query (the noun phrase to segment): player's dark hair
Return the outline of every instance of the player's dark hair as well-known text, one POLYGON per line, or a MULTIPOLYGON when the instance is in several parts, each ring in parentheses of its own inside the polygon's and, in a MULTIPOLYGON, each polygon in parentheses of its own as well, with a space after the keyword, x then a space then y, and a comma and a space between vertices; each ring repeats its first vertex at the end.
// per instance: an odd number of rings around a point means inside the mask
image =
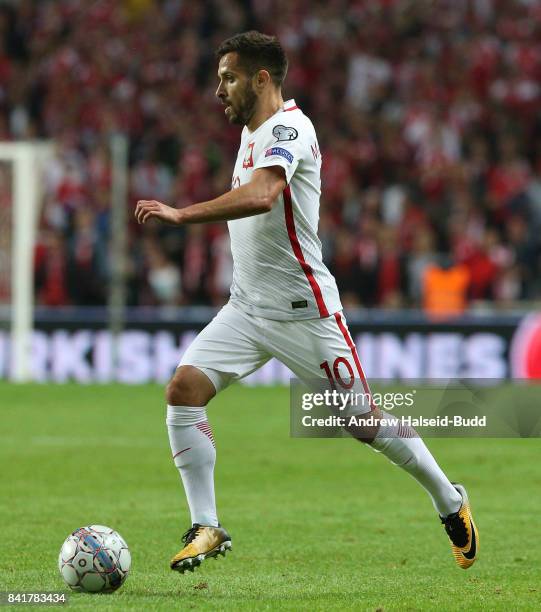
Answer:
POLYGON ((257 31, 253 30, 238 34, 222 42, 216 51, 216 56, 218 60, 228 53, 237 52, 239 59, 239 64, 252 76, 259 70, 263 69, 268 71, 275 85, 280 86, 284 80, 287 72, 288 62, 284 51, 279 41, 276 37, 263 34, 257 31))

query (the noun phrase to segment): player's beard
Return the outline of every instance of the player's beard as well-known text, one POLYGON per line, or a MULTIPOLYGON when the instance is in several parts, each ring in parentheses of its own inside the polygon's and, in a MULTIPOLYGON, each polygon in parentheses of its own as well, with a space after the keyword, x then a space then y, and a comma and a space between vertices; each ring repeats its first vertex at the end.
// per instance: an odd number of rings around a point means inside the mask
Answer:
POLYGON ((228 118, 230 123, 240 125, 247 125, 254 113, 257 102, 257 96, 252 87, 251 82, 248 82, 244 90, 240 101, 238 107, 231 106, 231 113, 228 118))

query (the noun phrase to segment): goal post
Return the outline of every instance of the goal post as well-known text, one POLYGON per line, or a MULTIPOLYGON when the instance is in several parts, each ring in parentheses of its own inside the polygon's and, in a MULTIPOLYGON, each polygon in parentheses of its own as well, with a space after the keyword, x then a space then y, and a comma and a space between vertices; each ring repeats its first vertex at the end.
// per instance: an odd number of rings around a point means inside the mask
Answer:
POLYGON ((115 237, 111 242, 111 273, 108 299, 109 321, 109 329, 112 340, 111 348, 112 352, 111 359, 113 370, 116 369, 118 358, 118 339, 125 326, 125 314, 127 293, 126 286, 126 276, 128 255, 127 251, 128 239, 127 235, 128 215, 129 149, 129 142, 126 134, 112 134, 109 141, 111 162, 111 235, 115 237))
MULTIPOLYGON (((56 155, 53 141, 19 141, 15 142, 0 142, 0 326, 6 320, 10 330, 7 371, 7 377, 14 382, 25 382, 33 379, 32 354, 32 342, 34 326, 34 257, 40 211, 45 194, 45 164, 56 155)), ((111 266, 108 293, 108 314, 113 366, 117 360, 117 340, 125 324, 126 291, 128 203, 129 179, 129 140, 125 134, 112 134, 109 143, 109 160, 111 171, 111 184, 109 208, 111 220, 110 261, 111 266)))
POLYGON ((31 342, 33 326, 34 296, 34 276, 33 265, 39 207, 42 199, 41 187, 43 182, 41 170, 46 159, 52 155, 53 145, 49 142, 21 142, 0 142, 0 161, 12 163, 12 180, 11 263, 11 297, 10 302, 12 379, 16 382, 23 382, 31 379, 31 342))

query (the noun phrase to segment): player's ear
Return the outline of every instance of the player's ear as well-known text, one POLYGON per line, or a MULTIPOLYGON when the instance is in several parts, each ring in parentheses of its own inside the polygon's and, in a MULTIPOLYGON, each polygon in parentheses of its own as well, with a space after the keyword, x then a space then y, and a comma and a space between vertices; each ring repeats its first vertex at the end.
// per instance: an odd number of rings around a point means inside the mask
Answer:
POLYGON ((264 69, 261 69, 256 72, 253 78, 254 86, 257 91, 263 91, 267 85, 271 82, 271 77, 268 71, 264 69))

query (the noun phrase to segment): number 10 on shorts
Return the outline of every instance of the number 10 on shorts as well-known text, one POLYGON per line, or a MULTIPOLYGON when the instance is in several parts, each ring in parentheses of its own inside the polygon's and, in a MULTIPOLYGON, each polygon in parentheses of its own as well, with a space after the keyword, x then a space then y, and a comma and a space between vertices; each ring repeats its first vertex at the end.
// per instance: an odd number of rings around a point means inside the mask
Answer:
MULTIPOLYGON (((353 385, 355 381, 354 372, 353 368, 347 358, 343 357, 336 357, 332 366, 332 371, 328 361, 321 363, 319 367, 324 371, 333 389, 336 389, 336 381, 343 389, 350 389, 353 385), (342 377, 340 370, 340 365, 344 366, 347 371, 348 376, 346 380, 342 377)), ((342 367, 342 374, 344 371, 342 367)))

